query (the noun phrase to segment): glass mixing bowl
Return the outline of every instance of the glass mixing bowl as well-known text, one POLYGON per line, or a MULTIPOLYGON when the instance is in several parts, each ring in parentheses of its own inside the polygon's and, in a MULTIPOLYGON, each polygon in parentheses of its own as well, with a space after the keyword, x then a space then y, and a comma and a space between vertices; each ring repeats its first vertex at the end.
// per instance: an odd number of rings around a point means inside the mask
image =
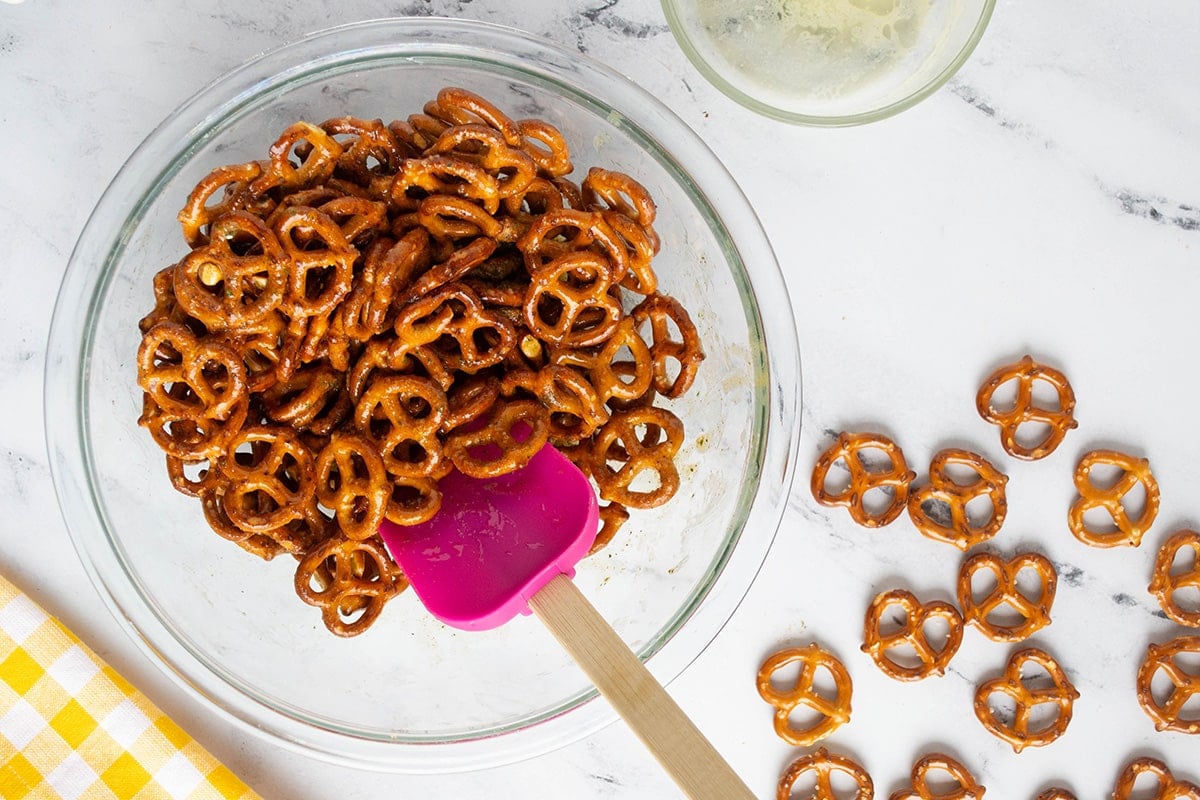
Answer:
POLYGON ((729 97, 759 113, 788 122, 821 126, 848 126, 879 120, 907 109, 942 86, 967 61, 986 29, 996 0, 660 0, 670 27, 685 54, 706 78, 729 97))
POLYGON ((658 510, 637 512, 609 547, 580 564, 576 581, 660 681, 669 681, 697 657, 729 618, 749 587, 773 540, 788 494, 798 433, 799 363, 794 323, 782 277, 761 225, 733 180, 699 138, 650 95, 602 64, 514 30, 453 20, 399 18, 334 28, 263 56, 225 76, 172 113, 131 156, 98 203, 76 246, 60 291, 50 335, 46 380, 47 432, 56 488, 69 532, 98 591, 137 644, 183 686, 228 719, 304 752, 365 767, 430 772, 483 767, 534 755, 586 736, 615 717, 536 619, 522 617, 494 631, 464 634, 433 621, 410 590, 391 602, 369 632, 342 640, 324 630, 319 611, 299 601, 292 588, 293 559, 258 560, 208 530, 197 502, 171 489, 159 449, 135 423, 142 403, 136 379, 137 321, 152 305, 151 276, 186 252, 175 217, 193 184, 215 166, 261 158, 277 134, 299 118, 316 122, 342 115, 403 119, 448 84, 471 88, 515 116, 544 118, 561 128, 572 148, 577 177, 596 164, 635 175, 656 198, 662 250, 655 262, 662 288, 690 308, 708 354, 692 391, 672 405, 689 434, 678 460, 683 481, 679 495, 658 510))

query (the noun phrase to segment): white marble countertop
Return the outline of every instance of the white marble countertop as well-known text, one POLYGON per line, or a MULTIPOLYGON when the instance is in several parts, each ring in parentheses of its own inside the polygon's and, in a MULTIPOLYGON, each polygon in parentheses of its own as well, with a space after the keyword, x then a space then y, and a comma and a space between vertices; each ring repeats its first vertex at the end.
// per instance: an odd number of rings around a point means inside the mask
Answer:
POLYGON ((797 314, 804 384, 800 462, 788 512, 761 575, 729 625, 670 690, 761 798, 773 796, 778 775, 798 752, 776 738, 752 682, 758 663, 777 646, 816 640, 840 654, 855 677, 854 717, 826 743, 865 761, 882 797, 901 786, 915 757, 942 746, 968 764, 997 800, 1030 800, 1054 781, 1072 787, 1080 798, 1107 797, 1119 768, 1133 755, 1157 755, 1192 781, 1200 781, 1200 737, 1156 732, 1133 698, 1133 674, 1147 643, 1185 632, 1162 617, 1146 588, 1154 551, 1172 530, 1200 525, 1200 429, 1196 300, 1200 286, 1200 5, 1162 0, 1088 5, 1001 0, 980 47, 959 75, 931 98, 891 120, 850 130, 795 128, 754 116, 707 85, 675 45, 657 3, 632 0, 343 2, 87 3, 30 0, 0 6, 0 218, 7 276, 0 298, 0 395, 6 399, 1 429, 0 569, 34 594, 265 797, 310 800, 338 797, 659 798, 676 796, 672 785, 622 724, 531 761, 466 775, 412 776, 362 772, 300 757, 222 721, 164 677, 112 621, 85 576, 59 516, 43 439, 42 368, 55 293, 75 239, 104 187, 139 141, 177 104, 217 76, 253 55, 330 24, 387 15, 445 15, 519 26, 616 66, 662 100, 701 135, 741 183, 776 248, 797 314), (838 430, 879 429, 899 441, 918 473, 949 442, 976 447, 1009 473, 1009 518, 995 545, 1006 552, 1031 543, 1059 564, 1061 582, 1053 625, 1035 639, 1059 656, 1081 693, 1072 725, 1060 742, 1018 754, 985 732, 969 711, 974 684, 999 669, 1009 650, 969 631, 947 677, 906 685, 885 679, 859 650, 865 605, 876 591, 905 584, 923 596, 951 599, 958 553, 919 536, 906 518, 878 532, 857 528, 841 510, 817 506, 807 487, 813 463, 838 430), (1077 393, 1079 426, 1052 457, 1032 464, 1009 459, 973 407, 976 387, 993 367, 1028 352, 1066 371, 1077 393), (1065 528, 1075 460, 1100 444, 1148 457, 1161 486, 1162 512, 1141 548, 1099 551, 1079 545, 1065 528))

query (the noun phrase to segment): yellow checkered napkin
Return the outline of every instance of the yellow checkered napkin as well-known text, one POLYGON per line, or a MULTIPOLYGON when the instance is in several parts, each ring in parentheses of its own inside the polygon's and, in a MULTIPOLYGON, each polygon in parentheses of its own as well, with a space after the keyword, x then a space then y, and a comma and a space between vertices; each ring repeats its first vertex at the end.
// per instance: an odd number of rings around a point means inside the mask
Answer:
POLYGON ((0 575, 0 798, 7 800, 114 800, 246 800, 258 796, 58 622, 0 575))

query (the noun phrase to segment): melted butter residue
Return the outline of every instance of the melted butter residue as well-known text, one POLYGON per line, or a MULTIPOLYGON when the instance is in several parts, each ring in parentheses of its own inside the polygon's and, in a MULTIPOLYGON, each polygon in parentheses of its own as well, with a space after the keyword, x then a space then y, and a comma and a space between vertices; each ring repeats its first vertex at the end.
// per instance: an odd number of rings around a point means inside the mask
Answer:
POLYGON ((701 22, 716 49, 731 66, 763 87, 796 95, 826 98, 849 94, 875 83, 910 54, 918 43, 933 0, 701 0, 696 4, 701 22))

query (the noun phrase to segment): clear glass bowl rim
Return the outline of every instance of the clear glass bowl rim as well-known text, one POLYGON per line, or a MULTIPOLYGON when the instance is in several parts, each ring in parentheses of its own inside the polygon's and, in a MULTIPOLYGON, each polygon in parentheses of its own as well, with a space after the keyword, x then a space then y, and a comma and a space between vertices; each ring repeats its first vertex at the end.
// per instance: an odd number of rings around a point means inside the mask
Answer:
POLYGON ((916 90, 902 98, 879 108, 853 114, 824 116, 791 112, 762 101, 738 88, 729 81, 702 56, 688 35, 681 18, 681 8, 690 0, 659 0, 673 36, 689 60, 707 80, 732 100, 764 116, 788 123, 818 127, 849 127, 879 121, 897 114, 913 106, 939 89, 957 72, 971 55, 988 27, 995 5, 995 0, 985 0, 971 34, 953 59, 945 68, 916 90))
POLYGON ((61 513, 88 577, 119 624, 148 659, 194 699, 240 728, 306 755, 363 768, 416 773, 434 773, 485 768, 532 757, 581 739, 614 721, 616 715, 606 703, 577 697, 557 715, 503 735, 418 746, 362 738, 311 725, 248 696, 181 646, 129 581, 111 543, 91 488, 84 394, 93 321, 115 254, 121 252, 147 198, 153 198, 176 160, 189 157, 179 146, 288 73, 309 73, 348 53, 419 51, 422 56, 448 56, 470 62, 472 53, 485 53, 541 70, 538 75, 561 86, 564 75, 588 82, 573 89, 591 98, 598 91, 620 104, 651 111, 644 120, 630 116, 654 140, 668 143, 681 162, 701 169, 688 173, 706 196, 723 198, 718 214, 725 231, 738 231, 736 247, 742 263, 754 266, 753 291, 749 275, 742 275, 742 289, 756 308, 768 400, 760 425, 763 431, 758 485, 741 530, 756 530, 757 547, 734 547, 719 576, 738 575, 738 580, 716 579, 687 620, 705 616, 710 626, 683 624, 647 665, 661 682, 670 682, 704 650, 737 608, 761 566, 781 520, 792 480, 799 438, 800 364, 794 318, 785 284, 766 234, 738 185, 702 141, 655 98, 612 69, 530 33, 489 23, 432 17, 367 20, 322 30, 267 52, 226 73, 175 109, 139 146, 116 174, 86 223, 71 256, 57 298, 48 340, 45 379, 46 442, 61 513), (161 168, 163 152, 171 152, 170 165, 161 168))

